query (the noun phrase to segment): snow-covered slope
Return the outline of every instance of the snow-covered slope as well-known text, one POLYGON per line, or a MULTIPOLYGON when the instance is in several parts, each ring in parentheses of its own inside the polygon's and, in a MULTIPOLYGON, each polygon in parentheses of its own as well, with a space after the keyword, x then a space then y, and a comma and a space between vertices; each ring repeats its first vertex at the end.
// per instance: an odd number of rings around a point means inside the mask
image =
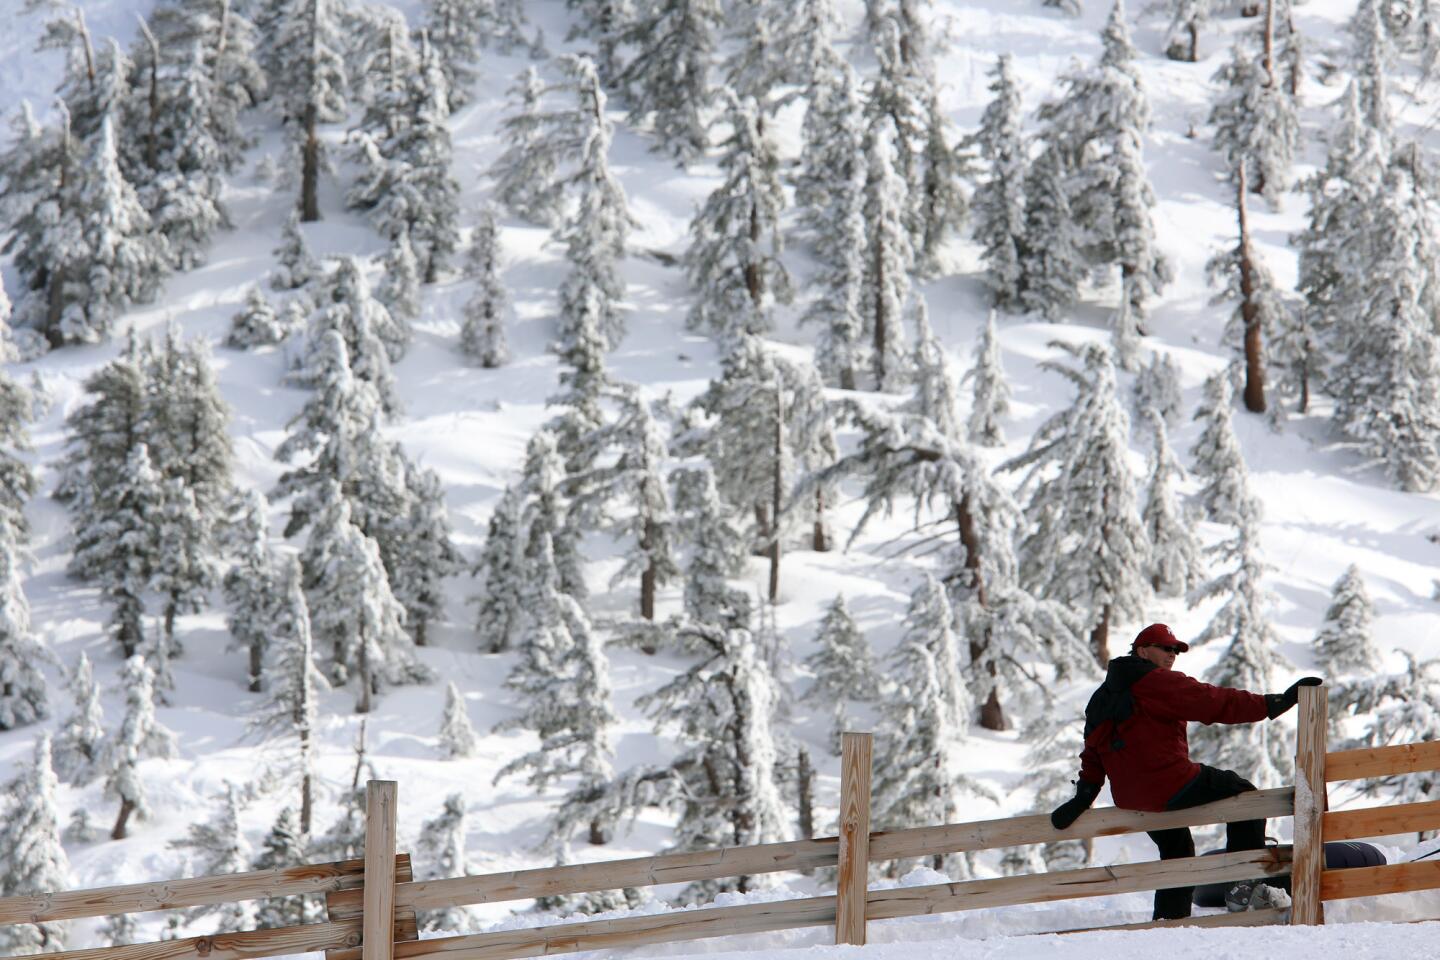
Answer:
MULTIPOLYGON (((1312 666, 1310 644, 1336 577, 1357 563, 1379 608, 1376 641, 1426 657, 1438 653, 1432 579, 1440 553, 1440 499, 1399 492, 1334 443, 1322 403, 1310 417, 1290 420, 1279 433, 1258 418, 1237 415, 1236 426, 1265 514, 1263 541, 1282 653, 1300 675, 1312 666)), ((459 547, 474 557, 499 492, 519 469, 526 439, 548 416, 544 403, 555 388, 557 359, 547 351, 563 262, 547 232, 509 220, 503 224, 504 277, 517 305, 513 363, 494 371, 466 366, 456 349, 460 313, 470 284, 447 278, 427 289, 415 344, 395 370, 405 414, 387 429, 413 459, 440 472, 459 547)), ((1152 309, 1151 339, 1182 366, 1186 410, 1194 408, 1203 378, 1229 361, 1219 335, 1228 306, 1211 306, 1203 266, 1215 250, 1232 242, 1234 214, 1203 124, 1226 33, 1245 25, 1228 19, 1209 28, 1199 64, 1172 63, 1159 55, 1164 18, 1131 12, 1155 120, 1145 155, 1156 193, 1158 241, 1178 277, 1152 309)), ((125 839, 69 847, 77 887, 183 875, 188 865, 166 843, 209 814, 226 781, 257 785, 277 755, 242 736, 256 696, 244 691, 244 655, 227 652, 223 608, 182 620, 187 653, 175 666, 177 691, 160 719, 180 736, 181 759, 143 765, 155 815, 125 839)), ((690 214, 717 181, 713 165, 682 170, 654 154, 618 113, 612 161, 638 223, 624 269, 631 304, 628 338, 608 358, 616 375, 684 403, 718 370, 714 344, 683 329, 688 290, 679 270, 641 252, 682 253, 690 214)), ((435 750, 443 686, 388 691, 367 723, 377 774, 400 781, 402 850, 448 792, 464 791, 470 809, 469 857, 476 873, 546 864, 534 848, 557 790, 538 798, 514 780, 492 785, 496 770, 528 746, 522 734, 487 735, 476 759, 442 763, 435 750)), ((1032 0, 937 0, 933 7, 951 42, 939 65, 943 106, 962 131, 972 130, 988 98, 985 73, 1000 52, 1013 53, 1027 113, 1057 89, 1055 76, 1074 60, 1093 62, 1108 3, 1092 0, 1082 17, 1067 17, 1032 0)), ((171 278, 159 299, 123 318, 145 334, 175 322, 189 335, 221 341, 249 285, 263 279, 293 195, 248 172, 281 145, 270 120, 256 117, 264 133, 247 169, 227 186, 236 229, 219 235, 206 266, 171 278)), ((891 647, 924 562, 892 558, 905 517, 877 526, 849 551, 787 557, 776 621, 796 661, 806 656, 826 604, 843 591, 877 651, 891 647)), ((65 510, 42 494, 31 504, 35 560, 25 584, 36 630, 68 666, 87 651, 102 682, 112 687, 120 660, 102 629, 108 613, 95 591, 65 577, 68 524, 65 510)), ((239 352, 216 347, 215 365, 232 418, 239 481, 268 491, 280 473, 272 454, 306 393, 281 384, 285 351, 239 352)), ((1019 452, 1036 426, 1069 399, 1067 385, 1039 368, 1052 339, 1106 339, 1107 307, 1092 301, 1065 326, 1002 318, 1003 360, 1017 399, 1002 457, 1019 452)), ((1133 934, 1124 950, 1166 951, 1177 958, 1315 949, 1422 956, 1428 925, 1383 931, 1366 927, 1316 933, 1247 931, 1133 934)), ((459 577, 422 659, 464 690, 475 728, 486 731, 514 710, 500 684, 511 659, 478 653, 471 629, 473 580, 459 577)), ((487 53, 474 102, 452 118, 456 168, 468 212, 487 191, 482 172, 498 153, 504 89, 529 57, 487 53)), ((67 414, 83 402, 83 377, 116 355, 115 343, 58 351, 15 371, 41 380, 51 404, 32 432, 43 491, 53 486, 67 414)), ((932 322, 959 372, 966 367, 988 309, 973 246, 956 243, 946 276, 925 285, 932 322)), ((679 670, 679 658, 613 649, 619 769, 668 755, 632 702, 679 670)), ((966 812, 975 819, 1027 812, 1031 798, 1016 790, 1025 749, 1014 734, 974 730, 962 750, 966 768, 1005 798, 999 805, 975 801, 966 812)), ((59 55, 32 53, 38 20, 14 15, 0 41, 0 110, 29 97, 42 109, 60 75, 59 55)), ((321 824, 331 820, 338 791, 348 782, 357 727, 350 692, 336 691, 323 703, 321 824)), ((342 181, 322 185, 323 222, 305 228, 318 254, 379 254, 383 243, 365 221, 341 210, 342 181)), ((912 925, 916 937, 988 935, 1086 924, 1061 908, 1024 908, 1009 919, 912 925)), ((1252 209, 1254 233, 1281 285, 1293 284, 1296 261, 1285 240, 1302 222, 1305 201, 1296 194, 1281 212, 1252 209)), ((1295 10, 1313 60, 1342 61, 1340 24, 1354 7, 1350 0, 1311 0, 1295 10)), ((1113 935, 966 946, 996 960, 1055 953, 1080 960, 1124 954, 1113 935)), ((821 760, 820 823, 832 817, 839 770, 823 748, 827 720, 796 704, 792 731, 821 760)), ((576 859, 621 857, 662 850, 670 832, 665 818, 650 814, 606 847, 575 849, 576 859)), ((91 31, 128 43, 149 0, 86 0, 91 31)), ((1342 87, 1311 80, 1303 90, 1307 164, 1324 157, 1315 136, 1342 87)), ((1194 637, 1214 610, 1156 602, 1146 615, 1194 637)), ((536 0, 525 8, 559 52, 570 15, 562 0, 536 0)), ((257 842, 287 798, 262 790, 243 812, 243 828, 257 842)), ((61 791, 62 815, 85 807, 98 825, 114 814, 97 785, 61 791)), ((0 733, 0 780, 29 754, 33 728, 0 733)), ((1154 847, 1142 837, 1101 842, 1099 862, 1150 859, 1154 847)), ((586 544, 594 584, 605 584, 618 564, 612 547, 598 538, 586 544)), ((1434 90, 1400 94, 1406 120, 1423 125, 1434 90)), ((784 111, 778 140, 791 155, 797 150, 800 111, 784 111)), ((596 615, 629 610, 634 596, 597 590, 596 615)), ((776 340, 801 353, 812 341, 785 316, 776 340)), ((57 671, 49 667, 54 727, 70 708, 57 671)), ((1149 916, 1144 896, 1104 906, 1131 921, 1149 916)), ((1181 667, 1197 676, 1221 651, 1214 645, 1189 653, 1181 667)), ((1171 439, 1186 452, 1199 430, 1187 422, 1171 439)), ((120 692, 109 688, 103 701, 112 724, 120 716, 120 692)), ((1148 443, 1138 432, 1131 458, 1138 473, 1148 443)), ((840 5, 852 26, 861 16, 859 0, 840 5)), ((803 253, 790 253, 799 277, 811 269, 803 253)), ((418 23, 420 0, 396 4, 418 23)), ((679 608, 675 591, 662 595, 662 612, 679 608)), ((841 522, 857 519, 861 505, 846 503, 841 522)), ((703 951, 649 948, 654 956, 703 951)), ((785 943, 823 944, 819 933, 785 943)))

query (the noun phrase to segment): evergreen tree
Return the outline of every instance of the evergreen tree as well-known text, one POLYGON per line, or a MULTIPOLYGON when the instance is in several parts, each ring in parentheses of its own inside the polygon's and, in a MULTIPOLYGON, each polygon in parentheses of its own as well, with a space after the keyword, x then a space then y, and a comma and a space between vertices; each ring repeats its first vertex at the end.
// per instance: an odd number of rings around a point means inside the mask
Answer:
MULTIPOLYGON (((250 865, 252 870, 275 870, 301 866, 310 862, 308 835, 299 827, 294 809, 287 806, 282 809, 262 843, 261 849, 250 865)), ((255 924, 256 929, 288 927, 314 921, 318 912, 316 905, 307 902, 308 898, 300 895, 262 900, 259 904, 255 924)))
POLYGON ((522 582, 534 583, 545 571, 532 565, 539 563, 543 539, 548 536, 561 590, 584 605, 589 595, 583 572, 583 560, 579 550, 580 526, 568 494, 566 465, 559 452, 554 435, 548 430, 541 430, 532 437, 527 447, 520 488, 523 501, 521 512, 522 582))
POLYGON ((648 126, 656 135, 661 149, 683 163, 699 157, 708 146, 705 120, 700 113, 713 97, 708 72, 716 33, 724 22, 724 12, 718 0, 644 0, 620 39, 639 51, 616 77, 616 85, 627 92, 632 105, 628 121, 635 126, 648 126))
POLYGON ((606 499, 623 501, 634 511, 628 511, 613 528, 628 544, 623 564, 611 579, 612 589, 624 579, 640 575, 639 612, 645 620, 655 620, 656 591, 680 574, 674 555, 675 521, 662 469, 667 449, 659 426, 636 388, 624 392, 611 443, 618 456, 613 466, 605 470, 602 482, 606 499))
POLYGON ((535 579, 525 594, 525 618, 518 640, 521 657, 504 683, 525 699, 524 712, 499 724, 496 730, 525 729, 536 732, 540 747, 507 763, 496 776, 496 780, 524 772, 528 784, 540 791, 556 779, 578 773, 582 783, 605 782, 612 774, 613 751, 610 732, 617 720, 612 708, 608 660, 583 608, 561 588, 548 535, 542 533, 533 565, 535 579))
POLYGON ((479 606, 476 628, 482 650, 494 653, 510 649, 519 626, 522 588, 525 582, 524 544, 520 492, 514 485, 506 487, 488 521, 486 540, 476 567, 476 577, 482 579, 481 591, 471 599, 479 606))
MULTIPOLYGON (((967 731, 972 703, 959 674, 957 642, 952 626, 954 617, 944 591, 929 574, 911 596, 904 637, 888 658, 888 671, 898 689, 881 703, 881 747, 875 787, 876 823, 890 827, 955 821, 959 815, 958 795, 987 796, 987 790, 962 772, 956 747, 967 731)), ((934 866, 941 869, 946 857, 937 854, 934 866)))
MULTIPOLYGON (((1330 694, 1330 706, 1343 708, 1345 712, 1367 717, 1363 732, 1346 745, 1356 748, 1434 741, 1440 734, 1440 697, 1436 693, 1440 672, 1440 659, 1419 661, 1409 651, 1397 650, 1407 664, 1402 672, 1362 678, 1337 686, 1330 694)), ((1440 780, 1434 771, 1393 775, 1366 780, 1362 791, 1370 795, 1383 794, 1390 803, 1424 802, 1433 796, 1440 780)))
POLYGON ((927 419, 946 437, 958 439, 962 434, 957 401, 957 385, 950 373, 945 349, 930 327, 926 299, 918 294, 913 301, 912 314, 916 330, 912 366, 914 374, 914 394, 905 408, 927 419))
POLYGON ((964 377, 973 383, 973 396, 970 415, 967 422, 967 436, 972 443, 993 447, 1004 445, 1004 435, 1000 420, 1010 412, 1010 389, 1003 370, 995 313, 991 310, 981 337, 976 344, 974 365, 964 377))
MULTIPOLYGON (((162 482, 158 517, 155 524, 155 555, 149 587, 162 597, 162 632, 154 643, 166 659, 180 651, 175 636, 175 624, 178 615, 201 612, 208 601, 207 594, 218 583, 218 571, 213 553, 213 533, 209 519, 199 511, 193 494, 180 478, 172 478, 162 482)), ((159 676, 160 689, 173 689, 173 679, 159 676)))
POLYGON ((1394 119, 1389 100, 1387 78, 1392 69, 1395 52, 1381 15, 1382 4, 1376 0, 1361 0, 1349 25, 1354 45, 1351 54, 1362 114, 1370 127, 1382 138, 1389 139, 1393 133, 1394 119))
POLYGON ((904 219, 911 247, 918 252, 924 241, 925 212, 922 199, 925 151, 929 121, 927 106, 935 84, 923 29, 914 16, 906 16, 912 5, 907 3, 882 19, 871 38, 879 67, 868 92, 869 137, 888 136, 893 150, 891 156, 892 168, 904 186, 898 191, 905 199, 904 219))
POLYGON ((57 733, 54 755, 57 771, 66 782, 76 786, 83 786, 92 781, 99 771, 105 736, 98 686, 94 682, 92 669, 88 656, 82 651, 69 683, 75 704, 74 710, 57 733))
POLYGON ((606 97, 592 62, 586 57, 571 57, 564 60, 578 97, 573 135, 578 144, 578 167, 565 184, 575 194, 576 204, 559 236, 565 243, 570 271, 561 285, 559 330, 563 354, 566 342, 597 328, 608 348, 616 346, 625 334, 625 323, 617 302, 624 298, 624 284, 615 265, 624 255, 627 235, 632 224, 624 191, 609 169, 608 160, 612 129, 605 116, 606 97))
POLYGON ((316 694, 329 688, 328 682, 315 664, 309 610, 301 584, 301 573, 299 563, 291 557, 283 566, 277 579, 275 605, 266 621, 271 630, 267 644, 268 657, 264 673, 265 700, 249 721, 251 733, 267 738, 295 736, 296 752, 292 768, 300 783, 299 830, 309 836, 313 820, 317 711, 316 694))
POLYGON ((864 213, 867 226, 867 241, 862 309, 870 345, 871 372, 875 389, 883 392, 894 390, 904 379, 904 352, 901 313, 909 294, 910 284, 909 274, 915 263, 906 218, 910 206, 905 179, 894 165, 897 133, 887 116, 871 128, 864 213))
POLYGON ((1178 422, 1182 400, 1179 372, 1170 352, 1152 351, 1150 363, 1137 371, 1133 386, 1135 409, 1143 415, 1147 410, 1156 412, 1166 426, 1173 426, 1178 422))
POLYGON ((746 551, 743 536, 730 522, 728 512, 721 501, 712 467, 706 464, 698 467, 678 470, 672 474, 675 506, 678 514, 679 542, 689 545, 689 555, 684 569, 683 606, 685 615, 695 622, 725 624, 734 622, 742 601, 748 604, 748 597, 729 586, 728 581, 739 576, 744 569, 746 551))
POLYGON ((619 49, 623 42, 623 35, 636 13, 635 4, 630 0, 572 0, 566 5, 578 12, 579 18, 567 34, 566 40, 585 38, 595 45, 593 57, 600 77, 605 85, 613 88, 622 66, 619 49))
POLYGON ((1147 471, 1150 480, 1141 516, 1149 548, 1148 567, 1151 585, 1158 597, 1183 597, 1202 582, 1203 570, 1199 546, 1190 523, 1177 504, 1173 483, 1184 478, 1183 469, 1169 446, 1164 420, 1150 407, 1146 411, 1154 432, 1153 447, 1147 471))
POLYGON ((319 339, 326 330, 338 330, 344 337, 351 365, 357 376, 373 385, 387 412, 398 409, 390 365, 403 357, 411 338, 409 325, 392 313, 375 297, 357 258, 341 257, 311 331, 312 340, 319 339))
POLYGON ((474 756, 479 747, 479 739, 470 722, 465 701, 455 683, 451 681, 446 686, 446 699, 439 737, 440 751, 443 759, 449 760, 464 759, 474 756))
MULTIPOLYGON (((4 877, 0 884, 0 893, 7 897, 48 894, 71 886, 69 862, 61 842, 55 796, 58 784, 51 762, 51 745, 48 733, 41 733, 35 743, 32 760, 8 786, 4 820, 0 825, 0 864, 4 864, 4 877)), ((11 955, 63 951, 68 933, 63 922, 44 921, 40 923, 8 926, 0 930, 0 943, 11 955)))
MULTIPOLYGON (((459 793, 452 793, 445 798, 442 811, 439 816, 422 824, 417 849, 422 866, 418 876, 426 881, 467 875, 470 871, 466 856, 466 813, 464 796, 459 793)), ((462 906, 426 911, 420 919, 420 929, 430 931, 443 930, 464 932, 470 925, 468 911, 462 906)))
POLYGON ((174 735, 155 718, 154 675, 142 657, 132 655, 122 667, 121 684, 126 700, 126 713, 119 728, 106 744, 104 767, 106 774, 105 795, 121 802, 110 839, 126 839, 129 817, 134 814, 143 819, 148 813, 146 794, 138 769, 139 762, 146 757, 173 758, 177 752, 174 735))
MULTIPOLYGON (((196 506, 209 530, 219 526, 233 496, 233 449, 229 434, 230 412, 222 397, 211 365, 208 342, 200 337, 182 343, 177 327, 171 326, 159 348, 151 348, 146 362, 148 443, 156 467, 166 479, 179 479, 195 500, 196 506)), ((213 537, 207 533, 199 541, 207 551, 214 552, 213 537)))
POLYGON ((401 526, 391 562, 393 591, 405 610, 407 626, 417 646, 426 646, 429 624, 443 615, 444 597, 442 584, 445 579, 458 573, 464 560, 451 541, 451 531, 440 480, 435 471, 410 469, 405 474, 409 505, 408 517, 397 519, 401 526))
POLYGON ((1114 370, 1107 350, 1094 343, 1079 349, 1055 342, 1081 360, 1080 370, 1052 360, 1041 365, 1068 378, 1077 390, 1074 406, 1047 419, 1035 433, 1026 453, 1003 464, 1003 469, 1031 468, 1024 484, 1031 489, 1026 514, 1029 530, 1021 545, 1027 580, 1040 595, 1089 612, 1090 644, 1099 665, 1108 661, 1110 625, 1139 619, 1150 596, 1145 571, 1148 550, 1127 458, 1129 421, 1117 398, 1114 370))
POLYGON ((1352 563, 1332 587, 1331 602, 1325 614, 1324 621, 1314 640, 1317 663, 1329 677, 1352 672, 1366 676, 1378 673, 1382 659, 1371 636, 1371 623, 1375 614, 1374 606, 1357 567, 1352 563))
POLYGON ((1165 52, 1168 59, 1193 63, 1198 62, 1198 41, 1200 32, 1221 5, 1217 0, 1169 0, 1167 5, 1171 11, 1171 21, 1167 31, 1165 52))
POLYGON ((481 208, 474 232, 466 269, 466 276, 474 281, 474 289, 465 306, 460 339, 461 350, 470 359, 485 368, 496 368, 508 362, 510 353, 505 328, 510 312, 507 293, 500 279, 500 246, 493 208, 487 204, 481 208))
POLYGON ((402 231, 396 234, 387 253, 380 261, 381 281, 376 290, 376 297, 389 311, 397 321, 407 325, 420 316, 420 282, 419 269, 407 232, 402 231))
POLYGON ((1012 73, 1012 58, 1007 54, 1000 57, 990 74, 994 79, 988 88, 995 96, 982 114, 979 129, 970 139, 977 149, 986 174, 984 182, 976 188, 972 201, 974 217, 973 237, 981 246, 987 281, 991 287, 996 307, 1014 310, 1019 304, 1026 230, 1025 215, 1025 185, 1028 164, 1027 149, 1022 136, 1021 98, 1012 73))
POLYGON ((426 32, 436 51, 445 78, 449 109, 453 111, 469 103, 476 74, 479 52, 489 38, 495 6, 493 0, 426 0, 426 32))
POLYGON ((801 223, 811 236, 818 258, 831 269, 844 266, 851 252, 845 238, 865 179, 863 104, 859 89, 859 80, 853 67, 833 50, 817 65, 807 91, 807 106, 803 124, 800 169, 795 179, 795 202, 801 223))
POLYGON ((230 609, 227 625, 232 637, 232 648, 248 651, 248 688, 250 692, 261 692, 265 648, 273 625, 276 579, 273 557, 268 545, 268 525, 265 514, 267 506, 262 495, 252 490, 246 492, 242 513, 234 524, 231 535, 234 563, 222 580, 226 602, 230 609))
POLYGON ((832 753, 839 754, 841 733, 852 727, 848 705, 858 702, 873 702, 880 696, 881 680, 868 642, 855 623, 843 596, 837 594, 821 623, 816 639, 818 649, 803 662, 815 677, 814 682, 804 696, 804 700, 830 711, 833 718, 830 731, 830 744, 832 753))
POLYGON ((227 346, 242 349, 279 344, 285 340, 292 331, 284 324, 258 286, 252 286, 247 290, 245 307, 232 317, 230 330, 225 342, 227 346))
POLYGON ((506 92, 516 103, 511 114, 501 124, 503 140, 508 146, 488 172, 495 181, 495 195, 500 205, 512 214, 534 224, 554 227, 559 221, 562 210, 562 196, 556 153, 547 143, 548 117, 544 109, 543 98, 547 90, 534 66, 529 66, 506 92))
POLYGON ((13 401, 23 396, 23 389, 0 374, 0 471, 0 731, 46 719, 49 713, 47 686, 39 668, 43 662, 55 660, 47 647, 31 630, 29 604, 21 581, 20 568, 24 558, 27 529, 22 511, 25 496, 33 489, 34 480, 27 466, 12 454, 10 441, 24 437, 23 413, 14 409, 13 401))
POLYGON ((760 121, 755 101, 741 99, 728 90, 722 92, 731 133, 720 145, 724 152, 718 161, 726 179, 711 193, 690 224, 691 243, 684 257, 688 278, 698 294, 686 318, 690 328, 715 332, 765 333, 773 324, 769 313, 772 303, 789 303, 792 295, 789 276, 780 258, 784 246, 778 220, 784 205, 776 152, 760 121))
POLYGON ((1335 398, 1334 421, 1370 460, 1382 463, 1391 481, 1408 491, 1428 491, 1440 484, 1440 396, 1427 387, 1440 373, 1440 343, 1432 320, 1437 308, 1434 266, 1436 253, 1426 197, 1411 159, 1390 164, 1375 213, 1377 225, 1384 224, 1374 233, 1356 311, 1337 333, 1338 356, 1327 385, 1335 398))
POLYGON ((1207 519, 1220 523, 1235 523, 1251 498, 1246 468, 1231 419, 1231 398, 1229 381, 1225 374, 1217 373, 1206 379, 1202 401, 1193 418, 1203 421, 1205 426, 1191 451, 1194 473, 1203 485, 1198 497, 1207 519))
MULTIPOLYGON (((235 785, 227 781, 218 811, 208 823, 191 823, 184 838, 170 841, 171 848, 191 851, 190 872, 196 875, 214 876, 248 871, 250 864, 250 849, 239 824, 240 802, 235 785)), ((255 912, 251 902, 241 902, 193 908, 185 912, 185 922, 192 922, 209 914, 217 913, 221 916, 215 932, 220 934, 252 929, 255 925, 255 912)))
POLYGON ((278 100, 288 137, 301 161, 301 193, 297 205, 302 223, 320 220, 318 193, 319 175, 329 166, 318 130, 320 124, 342 121, 348 107, 348 78, 345 70, 343 28, 338 16, 344 5, 333 0, 280 0, 271 47, 270 67, 272 88, 281 94, 278 100))
POLYGON ((864 345, 861 340, 866 321, 863 311, 866 272, 865 168, 852 158, 849 164, 851 176, 848 182, 836 182, 826 188, 830 207, 825 213, 827 222, 816 225, 817 252, 830 247, 830 263, 823 267, 817 280, 822 290, 803 316, 802 323, 817 323, 821 328, 815 350, 815 364, 827 381, 849 391, 857 388, 857 372, 865 363, 864 345))
POLYGON ((320 275, 321 267, 310 252, 300 225, 300 214, 292 209, 282 233, 281 244, 273 252, 278 262, 270 274, 270 286, 276 290, 292 290, 302 288, 320 275))
POLYGON ((1020 256, 1019 303, 1024 310, 1037 313, 1051 321, 1059 320, 1076 299, 1087 269, 1083 252, 1084 236, 1072 213, 1063 159, 1058 149, 1052 145, 1043 149, 1031 165, 1024 182, 1025 214, 1024 240, 1020 256))
POLYGON ((1243 166, 1249 177, 1249 189, 1264 196, 1271 206, 1279 208, 1281 195, 1288 189, 1291 163, 1299 144, 1299 123, 1295 101, 1281 83, 1274 57, 1272 32, 1267 29, 1262 37, 1263 49, 1257 54, 1243 38, 1232 47, 1230 61, 1217 72, 1213 79, 1225 88, 1211 109, 1209 122, 1216 127, 1212 147, 1222 155, 1231 181, 1237 183, 1243 166))
POLYGON ((931 276, 939 272, 939 250, 949 235, 962 229, 969 214, 970 202, 961 186, 961 179, 969 173, 969 165, 957 150, 949 144, 946 130, 950 123, 941 111, 938 95, 932 87, 927 104, 927 132, 922 156, 923 172, 917 198, 921 214, 921 229, 917 257, 920 271, 931 276))

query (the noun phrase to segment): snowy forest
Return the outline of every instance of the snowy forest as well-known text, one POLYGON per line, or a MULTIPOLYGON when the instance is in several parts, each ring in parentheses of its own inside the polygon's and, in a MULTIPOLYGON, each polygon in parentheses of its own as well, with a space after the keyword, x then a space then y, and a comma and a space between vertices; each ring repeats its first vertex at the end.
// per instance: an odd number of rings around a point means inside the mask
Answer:
MULTIPOLYGON (((402 838, 420 879, 832 834, 841 730, 874 731, 876 829, 1046 812, 1073 792, 1085 698, 1143 625, 1163 620, 1194 648, 1176 667, 1208 682, 1267 694, 1309 671, 1326 677, 1333 741, 1348 747, 1440 739, 1440 236, 1440 4, 1424 0, 274 0, 26 0, 0 50, 0 352, 0 896, 344 859, 362 852, 365 779, 399 780, 402 838)), ((306 923, 321 906, 297 899, 0 930, 6 955, 306 923)), ((1193 728, 1192 756, 1272 787, 1293 778, 1293 723, 1193 728)), ((1125 846, 1072 842, 923 863, 957 880, 1123 860, 1125 846)), ((556 898, 526 906, 555 915, 706 901, 778 882, 747 876, 734 881, 556 898)), ((461 907, 421 916, 421 930, 474 931, 508 914, 461 907)), ((1433 797, 1437 773, 1373 784, 1398 803, 1433 797)))

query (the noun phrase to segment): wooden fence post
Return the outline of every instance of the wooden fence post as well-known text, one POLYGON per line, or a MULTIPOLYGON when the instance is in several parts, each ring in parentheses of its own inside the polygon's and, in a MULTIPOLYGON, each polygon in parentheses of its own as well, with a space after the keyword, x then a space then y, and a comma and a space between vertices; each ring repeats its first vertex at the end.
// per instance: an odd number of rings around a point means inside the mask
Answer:
POLYGON ((1323 903, 1320 898, 1321 878, 1324 867, 1323 816, 1326 804, 1325 764, 1327 748, 1327 708, 1326 691, 1323 686, 1307 686, 1299 689, 1299 714, 1297 735, 1292 878, 1292 925, 1320 925, 1324 923, 1323 903))
POLYGON ((393 960, 394 944, 395 865, 397 805, 397 782, 372 780, 366 784, 365 882, 363 891, 362 960, 393 960))
POLYGON ((840 801, 836 914, 836 944, 866 944, 866 908, 868 885, 872 743, 871 733, 842 733, 841 797, 840 801))

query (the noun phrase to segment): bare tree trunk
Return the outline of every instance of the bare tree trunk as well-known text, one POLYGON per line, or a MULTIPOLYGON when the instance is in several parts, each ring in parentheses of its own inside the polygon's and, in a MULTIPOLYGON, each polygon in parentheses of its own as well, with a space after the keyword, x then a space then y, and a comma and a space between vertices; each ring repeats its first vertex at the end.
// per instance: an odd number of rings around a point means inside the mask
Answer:
POLYGON ((130 799, 122 799, 117 818, 110 835, 112 840, 122 840, 128 836, 127 826, 130 817, 135 808, 135 804, 130 799))
MULTIPOLYGON (((964 569, 968 575, 968 587, 974 591, 976 601, 982 608, 987 606, 988 600, 986 586, 981 573, 981 552, 979 536, 967 493, 955 506, 956 521, 962 546, 965 552, 964 569)), ((991 681, 990 691, 979 710, 979 722, 983 729, 1002 731, 1010 728, 998 695, 998 671, 992 659, 987 665, 986 672, 991 681)), ((970 635, 969 640, 971 662, 978 662, 988 650, 993 640, 993 635, 988 625, 981 636, 970 635)))
POLYGON ((823 490, 817 487, 815 495, 815 518, 812 531, 812 549, 816 552, 829 552, 830 544, 825 525, 825 514, 826 504, 823 490))
POLYGON ((1109 659, 1108 641, 1112 609, 1111 604, 1106 604, 1102 609, 1101 618, 1092 630, 1091 635, 1091 645, 1099 665, 1103 669, 1107 666, 1109 659))
POLYGON ((96 78, 93 47, 84 16, 83 11, 77 6, 75 13, 77 24, 77 31, 81 44, 83 56, 85 62, 88 85, 93 93, 95 88, 96 78))
POLYGON ((798 749, 797 762, 798 825, 799 839, 810 839, 814 838, 813 787, 814 772, 807 749, 802 746, 798 749))
POLYGON ((257 635, 251 641, 249 647, 249 683, 248 688, 250 692, 260 693, 262 688, 263 654, 263 642, 261 637, 257 635))
POLYGON ((150 51, 151 61, 149 72, 149 87, 148 98, 149 120, 145 149, 146 165, 152 171, 158 169, 158 130, 160 107, 158 87, 158 65, 160 54, 159 45, 144 19, 136 14, 140 29, 150 51))
POLYGON ((309 756, 310 750, 310 731, 303 728, 299 732, 302 758, 300 826, 302 833, 308 836, 311 831, 313 812, 313 787, 311 767, 309 756))
POLYGON ((610 833, 603 822, 597 817, 590 822, 588 830, 588 842, 592 845, 605 845, 610 841, 611 837, 610 833))
POLYGON ((1246 409, 1254 413, 1262 413, 1266 410, 1262 320, 1256 296, 1257 279, 1249 237, 1246 201, 1246 164, 1242 161, 1238 175, 1237 202, 1239 229, 1239 265, 1242 302, 1241 311, 1244 330, 1244 349, 1246 365, 1246 378, 1244 397, 1246 409))
POLYGON ((780 516, 783 503, 784 416, 782 384, 777 370, 775 382, 776 414, 775 418, 771 502, 771 523, 770 564, 768 598, 772 604, 777 601, 780 575, 781 547, 780 516))
POLYGON ((882 390, 886 381, 885 356, 888 318, 885 311, 884 300, 880 293, 884 286, 885 279, 883 249, 882 245, 876 241, 874 253, 875 287, 876 292, 872 342, 874 354, 874 372, 876 390, 882 390))
POLYGON ((368 714, 372 708, 372 695, 371 670, 366 639, 362 628, 359 636, 358 653, 358 668, 360 683, 360 698, 355 708, 357 713, 368 714))
MULTIPOLYGON (((655 617, 655 604, 657 584, 657 576, 654 558, 650 558, 641 575, 640 594, 641 617, 652 622, 655 617)), ((647 516, 644 522, 644 531, 639 546, 647 552, 654 547, 655 531, 655 523, 653 517, 647 516)))
POLYGON ((315 222, 321 219, 318 203, 319 145, 317 130, 318 117, 316 105, 312 102, 305 106, 305 140, 302 151, 301 218, 302 222, 315 222))

